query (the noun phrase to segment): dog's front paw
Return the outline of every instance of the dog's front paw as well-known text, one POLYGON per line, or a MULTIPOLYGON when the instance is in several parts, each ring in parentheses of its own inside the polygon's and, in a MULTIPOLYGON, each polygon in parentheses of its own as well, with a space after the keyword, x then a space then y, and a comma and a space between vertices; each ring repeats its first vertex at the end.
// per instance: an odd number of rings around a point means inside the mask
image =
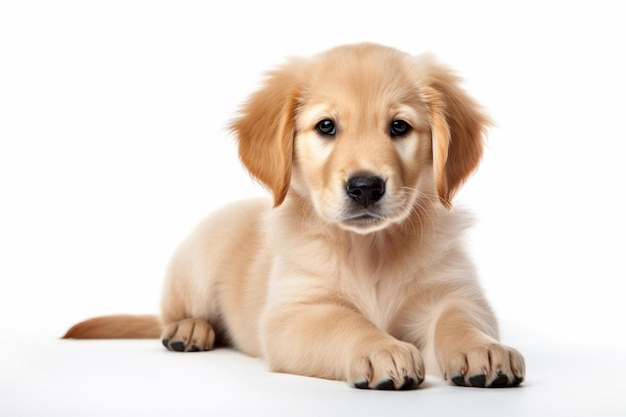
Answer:
POLYGON ((181 352, 188 352, 207 351, 212 349, 215 341, 215 333, 211 324, 204 320, 200 319, 186 319, 181 321, 172 323, 166 326, 161 337, 163 345, 169 350, 181 352))
POLYGON ((417 348, 413 345, 396 340, 379 343, 369 346, 357 354, 350 365, 348 371, 348 381, 353 387, 363 389, 396 390, 406 390, 415 388, 424 381, 424 364, 420 353, 417 348))
POLYGON ((445 379, 459 386, 484 387, 490 388, 511 387, 520 385, 524 379, 525 371, 524 357, 516 350, 495 342, 474 346, 463 351, 441 351, 437 353, 443 373, 445 379))

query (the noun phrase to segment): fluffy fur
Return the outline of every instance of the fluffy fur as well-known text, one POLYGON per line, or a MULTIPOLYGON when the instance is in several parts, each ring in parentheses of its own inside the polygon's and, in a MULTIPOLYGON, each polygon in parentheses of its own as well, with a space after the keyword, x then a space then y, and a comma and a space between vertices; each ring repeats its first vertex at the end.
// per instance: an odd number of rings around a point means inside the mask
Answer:
POLYGON ((477 282, 475 270, 462 246, 462 235, 468 224, 465 214, 451 209, 452 197, 480 162, 483 136, 489 121, 475 101, 460 87, 457 76, 429 56, 414 57, 394 49, 372 44, 340 46, 308 59, 293 59, 269 74, 263 86, 244 105, 232 128, 238 139, 240 158, 251 174, 272 191, 273 201, 244 201, 225 208, 205 220, 181 246, 168 269, 159 327, 153 317, 106 317, 78 324, 67 333, 66 338, 161 336, 166 348, 176 351, 205 351, 219 344, 228 344, 250 355, 263 358, 273 371, 344 380, 356 388, 405 389, 417 387, 428 373, 439 374, 456 385, 489 387, 518 386, 524 378, 524 358, 515 350, 499 343, 496 320, 477 282), (320 130, 322 120, 328 129, 320 130))

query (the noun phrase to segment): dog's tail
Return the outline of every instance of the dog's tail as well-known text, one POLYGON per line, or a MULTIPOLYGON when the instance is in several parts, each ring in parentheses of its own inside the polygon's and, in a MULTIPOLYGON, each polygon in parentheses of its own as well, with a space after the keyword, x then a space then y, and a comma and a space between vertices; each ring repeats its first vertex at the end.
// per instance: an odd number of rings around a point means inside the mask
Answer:
POLYGON ((153 315, 114 315, 112 316, 97 317, 79 323, 71 327, 63 337, 65 339, 156 339, 161 336, 162 326, 157 316, 153 315))

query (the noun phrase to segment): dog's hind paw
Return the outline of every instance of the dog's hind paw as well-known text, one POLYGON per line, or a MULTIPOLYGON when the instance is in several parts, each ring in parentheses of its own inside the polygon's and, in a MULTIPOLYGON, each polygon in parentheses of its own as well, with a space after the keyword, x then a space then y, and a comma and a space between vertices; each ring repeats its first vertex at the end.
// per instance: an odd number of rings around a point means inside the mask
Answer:
POLYGON ((163 344, 168 350, 180 352, 190 352, 207 351, 213 348, 215 340, 215 333, 211 324, 204 320, 200 319, 186 319, 184 320, 168 324, 163 331, 161 338, 163 344))

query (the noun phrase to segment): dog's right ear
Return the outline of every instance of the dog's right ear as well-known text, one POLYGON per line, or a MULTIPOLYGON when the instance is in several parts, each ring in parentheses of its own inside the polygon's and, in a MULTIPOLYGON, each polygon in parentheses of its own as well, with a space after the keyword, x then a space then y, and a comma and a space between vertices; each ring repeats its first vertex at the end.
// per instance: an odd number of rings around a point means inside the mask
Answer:
POLYGON ((271 190, 274 200, 274 207, 280 205, 286 196, 290 184, 293 147, 295 132, 295 120, 298 104, 298 98, 301 86, 303 62, 292 60, 285 65, 269 73, 261 89, 254 93, 242 107, 240 114, 230 125, 230 129, 236 134, 239 147, 239 155, 242 162, 247 169, 254 177, 271 190))

